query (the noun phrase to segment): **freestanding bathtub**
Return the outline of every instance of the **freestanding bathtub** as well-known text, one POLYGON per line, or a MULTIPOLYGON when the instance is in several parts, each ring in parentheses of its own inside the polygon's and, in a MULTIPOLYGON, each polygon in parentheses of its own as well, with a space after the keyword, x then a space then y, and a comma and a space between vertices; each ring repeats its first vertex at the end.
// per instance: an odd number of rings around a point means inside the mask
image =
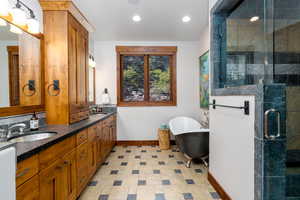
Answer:
POLYGON ((169 121, 169 125, 171 133, 175 136, 176 143, 179 149, 188 159, 186 166, 189 168, 193 159, 199 159, 203 161, 207 166, 208 164, 206 161, 208 157, 209 151, 209 130, 202 127, 200 123, 195 120, 191 118, 185 117, 177 117, 169 121))

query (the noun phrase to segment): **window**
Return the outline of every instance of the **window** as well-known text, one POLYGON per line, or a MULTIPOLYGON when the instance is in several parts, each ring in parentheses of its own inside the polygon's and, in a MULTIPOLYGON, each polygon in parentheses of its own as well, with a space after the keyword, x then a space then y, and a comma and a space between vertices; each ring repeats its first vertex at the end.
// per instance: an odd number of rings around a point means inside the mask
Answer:
POLYGON ((118 66, 117 82, 118 88, 117 87, 118 96, 118 106, 176 106, 176 57, 177 47, 152 47, 116 46, 118 66))

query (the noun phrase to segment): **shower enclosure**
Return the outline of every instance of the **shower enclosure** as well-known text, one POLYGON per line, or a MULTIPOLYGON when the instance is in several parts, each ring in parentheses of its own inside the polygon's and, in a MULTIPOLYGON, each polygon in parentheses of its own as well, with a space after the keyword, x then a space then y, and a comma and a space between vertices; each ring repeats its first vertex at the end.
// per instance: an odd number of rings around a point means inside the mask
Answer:
POLYGON ((255 200, 300 200, 300 0, 219 0, 211 11, 211 49, 212 95, 255 95, 255 100, 255 184, 255 200))

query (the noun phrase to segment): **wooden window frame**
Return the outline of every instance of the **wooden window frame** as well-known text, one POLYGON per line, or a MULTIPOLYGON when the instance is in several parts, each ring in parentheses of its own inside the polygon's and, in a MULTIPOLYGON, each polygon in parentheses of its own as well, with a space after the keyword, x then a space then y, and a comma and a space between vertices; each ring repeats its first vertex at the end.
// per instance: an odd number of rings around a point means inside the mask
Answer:
POLYGON ((138 106, 177 106, 177 96, 176 87, 177 89, 176 80, 177 76, 176 75, 176 64, 177 46, 116 46, 117 60, 117 106, 123 107, 138 106), (144 56, 144 89, 145 97, 144 101, 127 102, 122 100, 122 61, 121 63, 122 56, 130 56, 128 55, 144 56), (171 56, 171 64, 170 68, 171 78, 170 76, 171 82, 170 88, 171 90, 170 101, 165 101, 155 102, 149 100, 149 70, 148 57, 152 55, 165 56, 171 56))

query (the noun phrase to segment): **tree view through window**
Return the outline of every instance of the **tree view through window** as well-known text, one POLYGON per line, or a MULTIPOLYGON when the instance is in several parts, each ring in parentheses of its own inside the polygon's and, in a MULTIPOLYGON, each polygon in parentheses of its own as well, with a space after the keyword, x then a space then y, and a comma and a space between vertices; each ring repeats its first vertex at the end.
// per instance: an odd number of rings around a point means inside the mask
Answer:
POLYGON ((145 51, 145 48, 140 48, 137 50, 143 50, 137 52, 136 47, 133 52, 128 53, 128 51, 123 53, 118 53, 118 59, 120 59, 120 65, 118 71, 119 81, 118 96, 118 105, 125 105, 172 105, 176 104, 176 84, 175 80, 176 76, 175 70, 175 56, 174 52, 170 53, 163 50, 161 54, 156 51, 155 52, 145 51))

